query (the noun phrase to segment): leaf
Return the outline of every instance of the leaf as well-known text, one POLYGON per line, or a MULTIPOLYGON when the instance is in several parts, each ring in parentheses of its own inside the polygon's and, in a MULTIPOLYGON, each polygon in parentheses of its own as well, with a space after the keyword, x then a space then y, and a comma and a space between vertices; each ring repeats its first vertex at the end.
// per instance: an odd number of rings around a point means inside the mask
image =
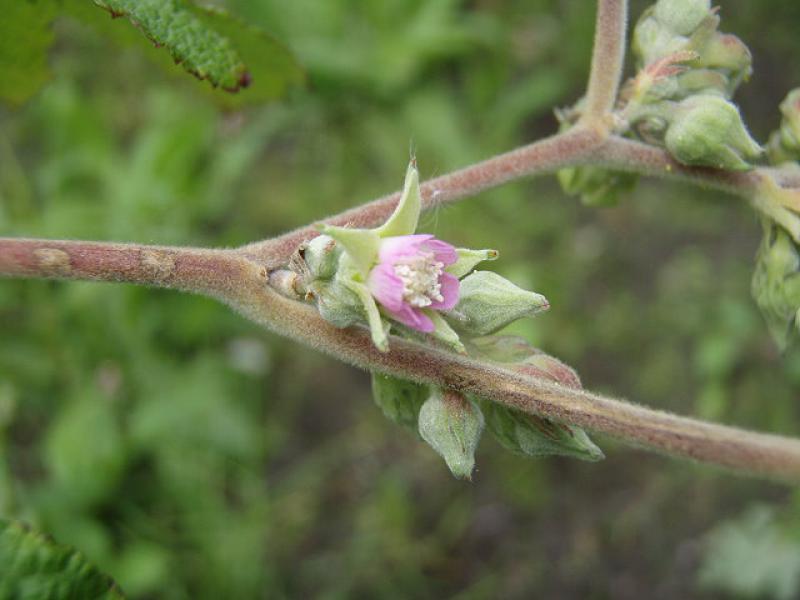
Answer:
POLYGON ((18 105, 30 98, 49 79, 50 73, 47 63, 47 51, 54 39, 50 26, 55 13, 55 6, 49 0, 0 0, 0 78, 0 97, 13 105, 18 105))
POLYGON ((197 7, 186 0, 94 0, 95 4, 109 11, 113 17, 126 17, 151 40, 156 47, 165 47, 175 61, 199 79, 208 81, 213 86, 229 92, 237 92, 248 87, 247 102, 258 102, 281 96, 290 86, 303 82, 303 72, 288 50, 262 31, 249 26, 221 10, 197 7))
POLYGON ((45 535, 31 530, 19 522, 0 520, 0 598, 12 598, 18 600, 66 600, 74 598, 85 598, 95 600, 120 599, 124 597, 114 581, 87 561, 83 555, 71 548, 57 544, 45 535))

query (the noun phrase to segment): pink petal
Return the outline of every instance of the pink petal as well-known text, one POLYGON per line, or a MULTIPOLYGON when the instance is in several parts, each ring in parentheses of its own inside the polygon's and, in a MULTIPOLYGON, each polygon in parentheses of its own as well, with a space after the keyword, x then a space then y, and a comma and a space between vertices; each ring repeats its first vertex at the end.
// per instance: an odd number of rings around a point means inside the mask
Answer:
POLYGON ((414 235, 398 236, 382 238, 379 252, 379 261, 382 263, 389 263, 393 264, 401 258, 412 256, 420 253, 420 249, 423 243, 434 238, 429 234, 416 234, 414 235))
POLYGON ((424 242, 422 245, 423 250, 433 253, 436 261, 444 264, 444 266, 448 266, 456 262, 458 257, 455 247, 443 241, 434 238, 424 242))
POLYGON ((404 285, 402 281, 394 272, 393 266, 388 263, 381 263, 374 267, 370 272, 368 277, 367 284, 371 294, 375 297, 378 302, 388 309, 394 311, 401 310, 404 304, 403 299, 403 295, 404 285))
POLYGON ((435 330, 435 326, 429 317, 423 313, 421 309, 413 307, 405 303, 400 310, 392 310, 385 306, 385 311, 395 320, 413 329, 426 333, 431 333, 435 330))
POLYGON ((439 302, 435 301, 428 307, 439 310, 451 310, 458 302, 459 298, 460 282, 456 277, 449 273, 442 273, 439 279, 441 287, 440 292, 444 299, 439 302))

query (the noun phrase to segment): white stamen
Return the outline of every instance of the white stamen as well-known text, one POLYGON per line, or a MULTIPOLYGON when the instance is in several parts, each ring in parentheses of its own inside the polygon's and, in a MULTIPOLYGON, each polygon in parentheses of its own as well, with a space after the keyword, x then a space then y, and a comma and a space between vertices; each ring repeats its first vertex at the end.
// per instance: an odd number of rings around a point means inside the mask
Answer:
POLYGON ((414 307, 427 307, 435 301, 440 303, 444 299, 441 293, 441 286, 439 279, 443 272, 444 263, 435 261, 434 253, 422 253, 394 264, 394 271, 403 283, 403 300, 414 307))

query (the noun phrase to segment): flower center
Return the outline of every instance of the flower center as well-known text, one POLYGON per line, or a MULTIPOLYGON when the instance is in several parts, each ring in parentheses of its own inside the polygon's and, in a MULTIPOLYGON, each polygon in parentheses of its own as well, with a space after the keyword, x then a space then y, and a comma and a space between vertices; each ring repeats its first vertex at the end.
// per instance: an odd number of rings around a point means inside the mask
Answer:
POLYGON ((440 302, 444 300, 441 291, 441 285, 439 279, 443 272, 443 263, 435 261, 433 253, 422 253, 415 256, 403 259, 393 266, 395 274, 399 277, 403 284, 403 300, 414 307, 427 307, 435 301, 440 302))

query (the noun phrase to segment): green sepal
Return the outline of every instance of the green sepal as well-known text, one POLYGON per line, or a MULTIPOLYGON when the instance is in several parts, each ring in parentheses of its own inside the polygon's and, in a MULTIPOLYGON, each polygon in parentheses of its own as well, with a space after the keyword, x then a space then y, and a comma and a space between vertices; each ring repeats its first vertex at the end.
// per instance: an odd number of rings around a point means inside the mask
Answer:
POLYGON ((440 313, 436 311, 430 310, 425 312, 434 324, 435 329, 432 335, 445 343, 457 352, 462 354, 466 354, 465 348, 458 335, 440 313))
POLYGON ((375 230, 380 237, 388 237, 410 235, 416 231, 421 211, 421 196, 418 171, 416 167, 416 161, 412 159, 408 166, 400 199, 393 213, 386 222, 375 230))
POLYGON ((368 288, 363 284, 355 281, 349 280, 342 283, 355 294, 361 302, 365 311, 373 342, 379 351, 383 352, 387 352, 389 348, 388 343, 387 328, 384 323, 375 300, 368 288))
POLYGON ((365 312, 363 304, 359 296, 336 278, 332 281, 316 280, 309 287, 309 292, 315 301, 320 315, 336 327, 342 328, 363 322, 365 318, 365 312))
POLYGON ((484 419, 479 406, 474 402, 455 392, 450 391, 444 392, 438 388, 431 388, 431 394, 420 409, 418 426, 420 435, 445 461, 452 474, 459 479, 470 479, 475 463, 474 455, 484 426, 484 419))
POLYGON ((400 425, 417 431, 418 419, 421 408, 429 394, 428 386, 374 372, 371 375, 371 387, 374 401, 386 417, 400 425))
POLYGON ((317 228, 323 233, 331 237, 343 247, 348 257, 357 268, 365 280, 378 258, 380 243, 380 237, 375 230, 342 227, 320 223, 317 228))
POLYGON ((472 271, 480 262, 496 260, 499 256, 498 250, 488 249, 475 250, 471 249, 459 248, 456 250, 458 258, 456 262, 445 268, 445 271, 460 279, 472 271))
POLYGON ((603 452, 596 446, 582 429, 530 414, 492 402, 485 401, 482 408, 485 416, 487 428, 503 447, 515 453, 531 457, 554 455, 562 455, 594 462, 604 458, 603 452))

